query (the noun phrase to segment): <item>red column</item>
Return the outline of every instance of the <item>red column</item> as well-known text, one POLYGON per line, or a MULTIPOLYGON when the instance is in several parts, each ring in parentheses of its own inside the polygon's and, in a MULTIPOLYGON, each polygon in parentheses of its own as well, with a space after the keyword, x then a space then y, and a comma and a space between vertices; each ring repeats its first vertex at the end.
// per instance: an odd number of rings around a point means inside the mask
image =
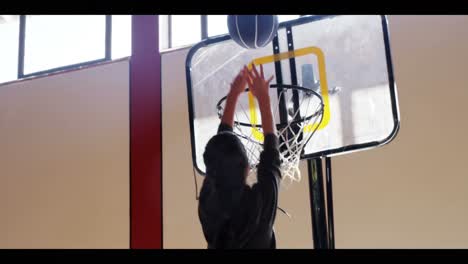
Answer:
POLYGON ((132 56, 130 62, 130 186, 130 249, 162 249, 162 159, 161 100, 161 57, 159 52, 158 15, 133 15, 132 20, 132 56))

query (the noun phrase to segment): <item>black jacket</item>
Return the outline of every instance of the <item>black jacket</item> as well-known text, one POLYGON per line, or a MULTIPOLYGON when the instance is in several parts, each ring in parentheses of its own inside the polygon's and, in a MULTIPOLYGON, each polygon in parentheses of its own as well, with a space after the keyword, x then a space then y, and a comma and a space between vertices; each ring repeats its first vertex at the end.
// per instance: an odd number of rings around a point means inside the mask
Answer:
MULTIPOLYGON (((239 206, 227 213, 220 210, 220 202, 217 198, 216 192, 220 191, 215 188, 213 183, 207 178, 204 180, 200 195, 198 212, 204 235, 208 243, 208 248, 213 249, 217 248, 236 249, 244 248, 249 249, 271 249, 276 248, 276 243, 273 225, 275 220, 278 201, 278 193, 281 176, 280 167, 280 161, 278 147, 278 137, 274 134, 266 134, 264 142, 264 149, 261 153, 257 171, 257 182, 251 187, 245 185, 242 190, 236 190, 241 193, 239 206)), ((218 128, 218 133, 224 131, 232 131, 232 127, 222 124, 218 128)))

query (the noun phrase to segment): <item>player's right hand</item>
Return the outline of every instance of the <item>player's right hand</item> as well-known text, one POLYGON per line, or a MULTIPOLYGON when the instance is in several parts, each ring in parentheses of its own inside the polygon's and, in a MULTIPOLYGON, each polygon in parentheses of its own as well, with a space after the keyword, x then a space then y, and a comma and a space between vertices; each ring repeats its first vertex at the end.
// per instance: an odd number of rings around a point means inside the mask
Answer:
POLYGON ((252 65, 252 70, 249 71, 246 67, 245 70, 244 70, 247 76, 246 75, 246 80, 252 93, 257 99, 260 102, 264 101, 269 99, 269 84, 272 80, 274 78, 273 74, 268 80, 265 80, 263 68, 263 65, 260 65, 260 75, 258 72, 255 65, 253 63, 252 65))

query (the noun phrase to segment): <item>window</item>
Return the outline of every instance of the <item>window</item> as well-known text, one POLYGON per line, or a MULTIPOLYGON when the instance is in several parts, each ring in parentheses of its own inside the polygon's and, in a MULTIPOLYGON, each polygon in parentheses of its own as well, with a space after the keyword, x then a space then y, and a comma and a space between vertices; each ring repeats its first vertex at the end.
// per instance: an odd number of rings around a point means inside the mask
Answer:
POLYGON ((19 15, 15 16, 0 16, 0 83, 16 80, 18 73, 18 63, 19 33, 19 15))
POLYGON ((116 59, 131 56, 131 15, 112 15, 112 46, 111 58, 116 59))
POLYGON ((209 37, 220 35, 227 34, 229 33, 227 23, 227 15, 208 15, 207 18, 207 29, 208 37, 209 37))
POLYGON ((278 15, 278 21, 279 23, 287 21, 296 19, 300 17, 300 15, 278 15))
MULTIPOLYGON (((131 56, 131 15, 30 15, 24 16, 0 15, 0 83, 14 80, 19 77, 32 76, 39 74, 77 66, 131 56)), ((188 46, 196 44, 204 37, 211 37, 228 34, 227 21, 227 15, 160 15, 160 49, 188 46)), ((299 18, 299 15, 278 15, 279 23, 299 18)))
MULTIPOLYGON (((227 15, 208 15, 207 18, 208 37, 216 36, 219 35, 228 34, 227 19, 227 15)), ((299 15, 278 15, 278 20, 280 23, 282 22, 296 19, 300 17, 299 15)))
POLYGON ((11 81, 24 77, 37 75, 66 68, 73 67, 131 56, 131 15, 115 15, 111 16, 99 15, 31 15, 26 16, 0 15, 0 83, 11 81))
MULTIPOLYGON (((169 15, 167 24, 170 32, 166 33, 161 27, 162 23, 160 18, 160 38, 165 38, 167 34, 168 41, 168 45, 160 44, 161 47, 173 48, 196 44, 202 40, 202 37, 211 37, 228 34, 227 19, 227 15, 169 15)), ((278 15, 278 21, 281 22, 292 20, 300 17, 300 15, 278 15)))
POLYGON ((11 81, 24 77, 50 72, 70 67, 75 67, 88 64, 131 56, 131 15, 116 15, 112 16, 98 15, 30 15, 26 16, 0 15, 0 83, 11 81))
POLYGON ((170 38, 169 41, 169 48, 176 47, 184 46, 197 43, 197 42, 201 41, 201 15, 171 15, 169 18, 170 33, 169 34, 170 38))
POLYGON ((106 17, 102 15, 35 15, 33 16, 26 16, 24 49, 24 75, 29 75, 33 73, 70 65, 106 58, 106 17))

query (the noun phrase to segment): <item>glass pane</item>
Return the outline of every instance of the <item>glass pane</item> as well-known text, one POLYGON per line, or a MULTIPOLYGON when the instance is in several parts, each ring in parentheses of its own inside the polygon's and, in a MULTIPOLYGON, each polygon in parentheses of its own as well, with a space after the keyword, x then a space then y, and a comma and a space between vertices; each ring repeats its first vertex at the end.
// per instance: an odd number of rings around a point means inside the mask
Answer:
MULTIPOLYGON (((207 16, 208 20, 208 35, 209 37, 213 36, 226 34, 228 33, 227 20, 227 15, 209 15, 207 16)), ((281 22, 292 20, 296 19, 300 17, 299 15, 278 15, 278 21, 281 22)))
POLYGON ((172 42, 171 48, 183 46, 197 43, 197 42, 201 41, 201 19, 200 15, 172 15, 171 18, 172 28, 171 32, 172 42))
POLYGON ((111 55, 112 59, 116 59, 124 57, 127 57, 131 55, 131 15, 112 15, 112 22, 112 53, 111 55))
POLYGON ((292 20, 296 19, 300 17, 299 15, 278 15, 278 19, 279 23, 286 21, 292 20))
POLYGON ((207 18, 208 35, 209 37, 213 36, 226 34, 228 33, 227 20, 227 15, 208 15, 207 18))
POLYGON ((19 36, 19 16, 11 16, 0 16, 0 79, 0 83, 11 81, 17 79, 18 71, 18 58, 19 36))
POLYGON ((58 67, 70 65, 103 58, 105 57, 105 15, 31 15, 26 18, 24 74, 28 74, 58 67))

